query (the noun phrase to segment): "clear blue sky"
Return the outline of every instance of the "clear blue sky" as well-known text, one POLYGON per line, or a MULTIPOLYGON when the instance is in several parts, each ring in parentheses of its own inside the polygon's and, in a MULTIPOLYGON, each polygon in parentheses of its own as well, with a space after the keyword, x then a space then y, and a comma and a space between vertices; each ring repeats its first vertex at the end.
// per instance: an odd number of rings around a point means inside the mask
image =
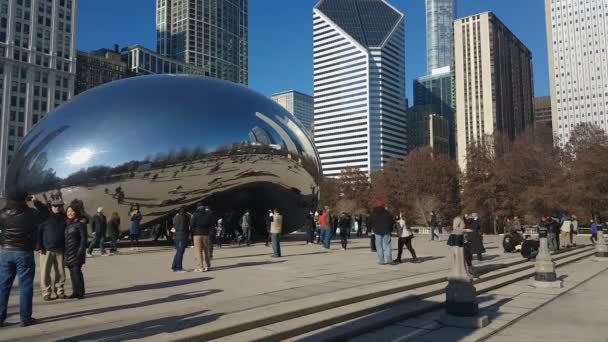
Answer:
MULTIPOLYGON (((249 0, 250 87, 267 95, 292 88, 312 95, 312 9, 318 0, 249 0)), ((111 48, 116 43, 122 46, 139 44, 154 50, 156 46, 155 25, 155 0, 79 0, 77 49, 87 51, 104 47, 111 48)), ((459 17, 492 10, 533 52, 535 96, 543 96, 549 94, 545 23, 544 16, 544 0, 459 0, 458 11, 459 17)), ((407 95, 412 104, 412 80, 426 73, 424 0, 388 0, 405 14, 406 20, 407 95)))

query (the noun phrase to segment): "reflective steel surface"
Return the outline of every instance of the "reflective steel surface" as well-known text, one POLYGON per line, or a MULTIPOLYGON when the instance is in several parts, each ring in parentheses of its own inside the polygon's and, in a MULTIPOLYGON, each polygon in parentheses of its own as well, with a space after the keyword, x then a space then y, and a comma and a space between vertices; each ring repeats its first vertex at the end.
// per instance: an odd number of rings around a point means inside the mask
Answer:
POLYGON ((143 215, 142 227, 149 226, 166 218, 182 205, 192 209, 201 199, 220 215, 233 211, 240 215, 245 208, 255 212, 254 225, 261 226, 268 209, 277 208, 284 214, 284 232, 301 228, 309 211, 317 206, 320 175, 320 162, 312 141, 296 118, 273 101, 243 86, 228 82, 189 76, 153 75, 116 81, 85 92, 51 114, 27 135, 8 170, 6 188, 9 197, 25 191, 47 201, 60 197, 67 203, 76 198, 83 201, 87 214, 92 215, 100 205, 108 217, 116 211, 121 217, 121 231, 130 228, 129 211, 138 204, 143 215))

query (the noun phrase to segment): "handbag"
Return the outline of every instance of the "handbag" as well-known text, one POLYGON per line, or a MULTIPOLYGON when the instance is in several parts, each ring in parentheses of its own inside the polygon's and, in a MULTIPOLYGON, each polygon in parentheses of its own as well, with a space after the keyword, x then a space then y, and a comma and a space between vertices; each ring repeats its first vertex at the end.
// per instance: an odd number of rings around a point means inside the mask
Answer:
POLYGON ((339 227, 336 229, 336 234, 340 234, 341 231, 339 227))

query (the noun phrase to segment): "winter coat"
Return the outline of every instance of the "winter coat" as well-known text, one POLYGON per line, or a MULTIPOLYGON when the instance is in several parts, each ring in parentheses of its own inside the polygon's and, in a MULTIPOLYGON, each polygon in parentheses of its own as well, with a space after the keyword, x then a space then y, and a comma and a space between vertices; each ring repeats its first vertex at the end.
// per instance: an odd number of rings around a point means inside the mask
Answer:
POLYGON ((242 229, 245 229, 253 227, 252 226, 252 224, 251 215, 247 213, 241 217, 241 223, 240 225, 242 229))
POLYGON ((522 230, 522 226, 520 221, 518 220, 513 220, 512 225, 512 230, 518 232, 520 232, 522 230))
POLYGON ((119 237, 120 233, 120 219, 119 217, 114 219, 110 219, 109 223, 108 224, 108 230, 107 232, 109 237, 113 239, 117 239, 119 237))
POLYGON ((479 218, 477 219, 473 219, 471 222, 471 229, 479 234, 482 234, 481 227, 480 219, 479 218))
POLYGON ((192 218, 191 227, 193 236, 209 236, 213 229, 214 223, 213 217, 211 212, 206 210, 202 208, 199 208, 192 218))
POLYGON ((564 220, 561 226, 560 231, 564 233, 569 233, 571 232, 573 227, 572 223, 573 222, 568 219, 564 220))
POLYGON ((189 217, 186 213, 184 215, 177 213, 173 219, 173 223, 175 231, 174 236, 174 241, 188 241, 190 232, 189 227, 189 217))
POLYGON ((550 234, 559 234, 560 228, 559 222, 555 220, 551 220, 546 223, 547 231, 550 234))
POLYGON ((572 222, 572 232, 576 234, 578 233, 578 221, 575 219, 573 219, 572 222))
POLYGON ((34 201, 35 209, 31 208, 25 204, 17 207, 6 207, 0 210, 0 227, 2 227, 2 232, 0 236, 0 244, 2 249, 20 251, 35 251, 38 225, 45 221, 49 215, 48 209, 42 202, 34 201))
POLYGON ((350 232, 352 224, 352 221, 350 216, 345 215, 345 216, 340 217, 338 221, 338 226, 340 229, 340 235, 348 235, 350 232))
POLYGON ((59 253, 63 253, 65 249, 65 240, 66 218, 65 213, 61 213, 57 214, 53 214, 44 222, 39 226, 37 244, 36 250, 43 251, 49 251, 59 253))
POLYGON ((468 245, 472 254, 478 254, 486 252, 486 251, 483 245, 480 234, 476 230, 470 229, 466 229, 464 234, 465 244, 469 244, 468 245))
POLYGON ((94 233, 95 231, 95 236, 99 238, 105 238, 107 229, 107 220, 106 216, 102 213, 98 213, 93 217, 92 222, 92 229, 94 233))
POLYGON ((322 228, 330 228, 332 225, 331 220, 331 216, 329 211, 324 211, 319 217, 319 227, 322 228))
POLYGON ((272 222, 270 232, 274 234, 278 234, 282 233, 283 219, 282 215, 278 213, 274 213, 272 222))
POLYGON ((591 226, 591 231, 593 234, 597 234, 599 230, 599 227, 597 223, 593 223, 591 226))
POLYGON ((86 225, 80 221, 76 221, 66 225, 65 234, 65 247, 64 258, 66 266, 70 267, 75 266, 80 266, 84 264, 86 259, 87 235, 87 230, 86 225))
POLYGON ((458 216, 454 218, 453 223, 453 230, 456 231, 462 231, 467 228, 465 222, 461 216, 458 216))
POLYGON ((413 234, 409 227, 407 225, 405 221, 406 220, 399 219, 401 220, 397 220, 397 233, 399 238, 412 236, 413 234))
POLYGON ((372 210, 370 217, 370 224, 372 229, 375 234, 382 235, 390 235, 393 229, 393 215, 387 210, 383 207, 377 207, 372 210))
POLYGON ((132 235, 139 236, 141 232, 140 227, 140 223, 142 219, 142 218, 141 214, 135 214, 131 215, 131 222, 130 235, 132 235))

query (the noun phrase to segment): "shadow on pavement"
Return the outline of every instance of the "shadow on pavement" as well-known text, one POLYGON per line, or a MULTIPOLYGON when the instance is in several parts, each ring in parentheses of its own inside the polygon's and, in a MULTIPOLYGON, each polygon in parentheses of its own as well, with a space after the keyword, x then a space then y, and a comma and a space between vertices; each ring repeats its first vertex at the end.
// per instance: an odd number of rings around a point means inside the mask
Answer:
POLYGON ((214 289, 208 290, 198 291, 172 295, 165 298, 161 298, 135 303, 106 307, 98 308, 52 316, 41 319, 39 321, 44 324, 57 321, 76 318, 117 311, 139 308, 172 302, 193 300, 196 299, 217 293, 222 292, 222 290, 214 289))
POLYGON ((197 312, 181 315, 165 317, 116 328, 101 330, 74 336, 60 340, 64 342, 100 340, 107 341, 120 341, 149 338, 159 334, 169 334, 209 323, 218 319, 222 314, 215 313, 204 315, 209 310, 203 310, 197 312))
MULTIPOLYGON (((269 249, 268 253, 264 253, 245 255, 241 255, 226 257, 213 258, 213 260, 218 260, 237 259, 251 257, 265 256, 269 256, 272 254, 272 250, 269 249)), ((297 254, 287 254, 283 253, 283 257, 303 256, 310 255, 314 255, 323 254, 327 252, 321 251, 318 252, 303 253, 297 254)), ((281 251, 285 253, 285 250, 281 251)))
POLYGON ((282 261, 269 262, 271 261, 259 262, 249 262, 239 263, 232 265, 223 266, 215 267, 212 268, 211 271, 219 271, 229 269, 247 267, 278 264, 286 262, 286 260, 280 260, 282 261))
POLYGON ((139 285, 117 289, 108 290, 88 293, 86 298, 90 298, 120 294, 143 291, 161 289, 166 288, 193 284, 213 279, 214 278, 204 277, 203 278, 183 279, 164 282, 154 283, 139 285))

